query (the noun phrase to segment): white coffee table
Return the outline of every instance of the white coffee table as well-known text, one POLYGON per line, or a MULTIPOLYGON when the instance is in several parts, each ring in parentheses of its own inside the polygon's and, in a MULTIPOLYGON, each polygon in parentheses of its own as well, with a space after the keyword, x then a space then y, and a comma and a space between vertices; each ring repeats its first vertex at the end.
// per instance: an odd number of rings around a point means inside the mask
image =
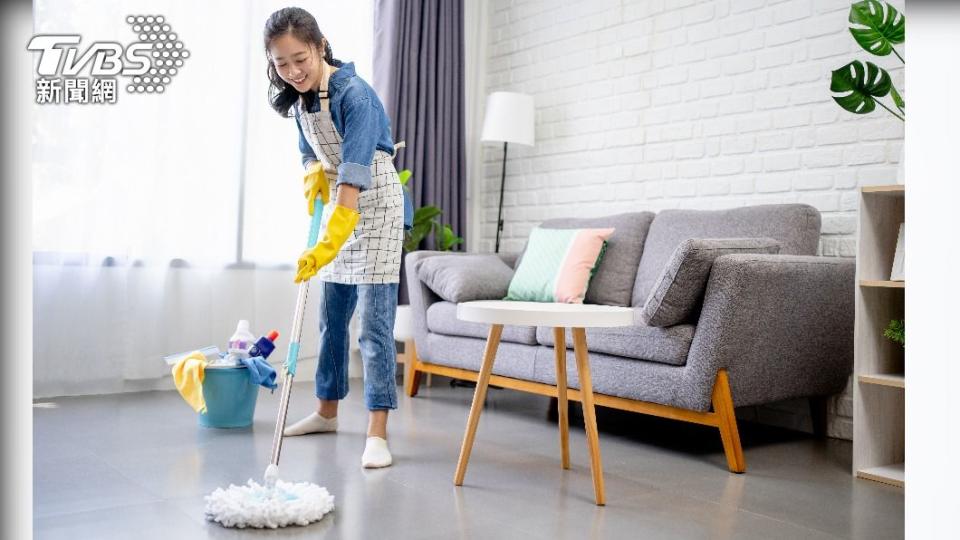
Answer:
POLYGON ((605 505, 605 499, 601 460, 585 331, 585 327, 611 327, 628 326, 633 323, 633 309, 599 305, 506 301, 471 301, 457 304, 457 316, 459 320, 491 324, 478 378, 455 475, 455 485, 462 486, 502 331, 504 325, 537 326, 552 326, 554 331, 561 453, 561 464, 564 469, 570 469, 568 434, 565 327, 571 328, 581 393, 584 419, 597 505, 605 505))

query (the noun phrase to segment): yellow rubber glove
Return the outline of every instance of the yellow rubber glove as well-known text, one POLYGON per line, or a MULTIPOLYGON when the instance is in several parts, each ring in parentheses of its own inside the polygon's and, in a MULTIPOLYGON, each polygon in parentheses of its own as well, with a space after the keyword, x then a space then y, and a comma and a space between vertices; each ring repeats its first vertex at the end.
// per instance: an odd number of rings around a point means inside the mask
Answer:
POLYGON ((328 179, 322 163, 318 161, 313 163, 306 171, 303 181, 304 195, 307 201, 308 214, 312 216, 314 212, 314 201, 319 195, 324 204, 328 204, 330 197, 330 187, 328 179))
POLYGON ((304 251, 298 261, 298 268, 295 283, 308 280, 315 275, 320 268, 331 262, 354 230, 360 218, 360 213, 347 207, 335 204, 322 239, 314 247, 304 251))

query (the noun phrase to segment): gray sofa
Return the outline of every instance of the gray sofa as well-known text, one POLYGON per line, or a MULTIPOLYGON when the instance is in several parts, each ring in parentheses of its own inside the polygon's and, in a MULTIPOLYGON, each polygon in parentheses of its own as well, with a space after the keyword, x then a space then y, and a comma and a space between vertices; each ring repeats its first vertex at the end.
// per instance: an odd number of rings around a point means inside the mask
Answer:
MULTIPOLYGON (((718 211, 672 210, 623 214, 607 218, 552 220, 541 225, 556 228, 614 226, 619 230, 608 241, 606 253, 587 293, 586 302, 599 298, 606 304, 619 299, 638 314, 674 252, 685 239, 746 238, 772 238, 781 244, 779 254, 729 254, 714 259, 698 310, 682 323, 663 328, 644 325, 637 316, 632 327, 586 329, 596 404, 713 426, 719 428, 730 471, 739 472, 746 470, 732 407, 762 404, 792 398, 826 396, 842 391, 852 370, 855 261, 851 259, 816 256, 820 235, 820 213, 810 206, 794 204, 757 206, 718 211), (616 274, 620 281, 633 275, 632 291, 599 290, 608 281, 600 276, 616 274)), ((456 304, 443 300, 418 276, 419 263, 427 258, 462 255, 433 251, 417 251, 406 254, 406 279, 414 325, 415 350, 406 365, 405 388, 408 395, 416 395, 422 372, 476 380, 489 327, 456 320, 456 304)), ((549 327, 504 327, 490 384, 556 397, 553 333, 549 327)), ((572 340, 567 331, 567 367, 569 388, 578 388, 572 340)), ((500 254, 512 268, 519 254, 500 254)))

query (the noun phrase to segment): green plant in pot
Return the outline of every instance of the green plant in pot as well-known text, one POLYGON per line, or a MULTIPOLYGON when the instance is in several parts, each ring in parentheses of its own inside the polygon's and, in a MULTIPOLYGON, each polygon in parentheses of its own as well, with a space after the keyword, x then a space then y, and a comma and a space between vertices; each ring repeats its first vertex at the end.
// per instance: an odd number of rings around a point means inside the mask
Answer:
MULTIPOLYGON (((433 232, 434 236, 436 249, 443 251, 450 251, 457 245, 464 242, 463 238, 455 234, 450 225, 443 224, 441 220, 442 210, 435 206, 430 205, 415 209, 411 231, 405 231, 404 250, 408 252, 417 250, 422 240, 433 232)), ((399 172, 399 177, 404 189, 408 189, 408 185, 413 173, 406 169, 399 172)))
MULTIPOLYGON (((833 99, 844 109, 854 114, 866 114, 872 112, 879 105, 901 121, 905 120, 905 105, 902 95, 893 84, 889 73, 884 69, 868 61, 864 64, 860 60, 855 60, 832 72, 830 90, 841 95, 834 95, 833 99), (889 95, 896 111, 884 104, 880 99, 889 95)), ((905 17, 888 3, 882 3, 877 0, 864 0, 852 4, 847 20, 853 24, 848 28, 856 42, 866 51, 876 56, 887 56, 893 53, 904 64, 904 60, 894 46, 903 44, 905 39, 905 17)))

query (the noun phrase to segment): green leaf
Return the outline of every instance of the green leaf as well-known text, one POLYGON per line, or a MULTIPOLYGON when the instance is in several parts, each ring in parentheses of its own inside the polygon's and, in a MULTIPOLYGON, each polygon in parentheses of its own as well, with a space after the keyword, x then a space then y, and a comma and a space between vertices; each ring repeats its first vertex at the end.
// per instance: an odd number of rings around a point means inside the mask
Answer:
POLYGON ((861 47, 872 54, 879 56, 889 55, 893 49, 892 45, 904 43, 905 36, 905 17, 888 3, 881 4, 878 0, 863 0, 852 5, 848 18, 849 22, 860 26, 851 26, 849 29, 854 38, 861 47))
POLYGON ((424 237, 432 230, 432 223, 428 222, 427 223, 415 224, 408 233, 405 240, 405 248, 409 251, 414 251, 418 248, 424 237))
POLYGON ((866 69, 860 61, 854 61, 841 68, 832 72, 830 91, 834 92, 849 92, 848 94, 832 97, 843 109, 856 114, 864 114, 872 112, 876 106, 876 98, 887 95, 892 87, 890 75, 883 69, 869 62, 866 63, 866 69))
POLYGON ((902 113, 905 109, 905 104, 903 99, 895 87, 891 83, 890 93, 894 102, 902 113))
POLYGON ((458 244, 464 242, 463 238, 455 235, 452 229, 449 225, 443 225, 438 231, 440 237, 439 242, 440 249, 444 251, 448 251, 458 244))
POLYGON ((433 226, 432 222, 422 222, 414 225, 411 229, 411 235, 415 238, 422 239, 432 230, 433 226))
POLYGON ((411 177, 413 173, 408 169, 404 169, 398 173, 399 178, 401 185, 405 186, 411 177))
POLYGON ((442 213, 440 209, 434 206, 424 206, 415 210, 413 223, 427 222, 431 221, 442 213))

